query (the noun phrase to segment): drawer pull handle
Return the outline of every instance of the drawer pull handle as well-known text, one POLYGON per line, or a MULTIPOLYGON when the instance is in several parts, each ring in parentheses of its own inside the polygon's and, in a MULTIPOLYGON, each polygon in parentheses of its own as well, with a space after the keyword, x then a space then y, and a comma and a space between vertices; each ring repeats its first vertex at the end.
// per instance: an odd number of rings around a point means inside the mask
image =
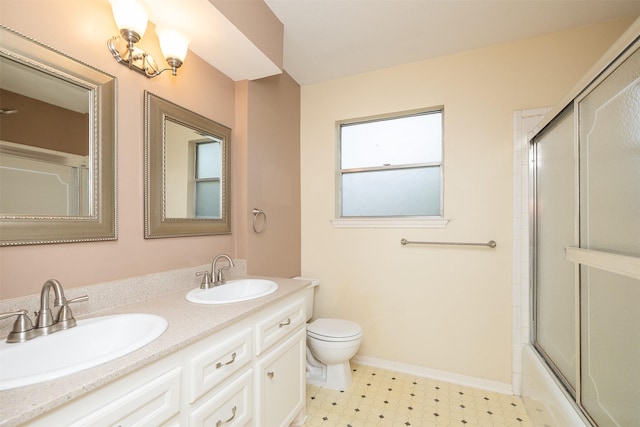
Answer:
POLYGON ((235 351, 231 356, 231 360, 223 364, 222 362, 218 362, 216 365, 216 369, 218 369, 224 366, 232 364, 235 360, 237 355, 235 351))
POLYGON ((218 420, 216 424, 216 427, 220 427, 223 424, 225 424, 231 421, 235 418, 236 414, 237 407, 235 405, 232 409, 232 414, 230 418, 224 421, 222 420, 218 420))
POLYGON ((272 371, 270 372, 269 373, 268 371, 267 376, 272 379, 274 376, 274 372, 272 371))
POLYGON ((279 327, 287 326, 291 324, 291 318, 286 318, 288 319, 284 322, 281 322, 279 325, 279 327))

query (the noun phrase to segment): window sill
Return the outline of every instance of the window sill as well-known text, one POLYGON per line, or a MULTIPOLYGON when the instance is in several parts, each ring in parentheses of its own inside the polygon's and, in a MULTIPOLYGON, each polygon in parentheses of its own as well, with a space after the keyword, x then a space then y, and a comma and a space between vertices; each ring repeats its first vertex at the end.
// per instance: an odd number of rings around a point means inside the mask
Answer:
POLYGON ((449 220, 444 218, 337 218, 339 219, 330 220, 334 228, 436 228, 441 229, 446 227, 449 220))

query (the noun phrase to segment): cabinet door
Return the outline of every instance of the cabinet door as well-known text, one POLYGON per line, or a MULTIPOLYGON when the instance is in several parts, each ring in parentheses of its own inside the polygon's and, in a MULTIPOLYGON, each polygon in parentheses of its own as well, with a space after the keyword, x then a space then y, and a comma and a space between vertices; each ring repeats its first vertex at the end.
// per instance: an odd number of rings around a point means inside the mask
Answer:
POLYGON ((305 404, 305 391, 306 387, 305 374, 305 340, 306 334, 304 329, 302 329, 259 361, 256 370, 256 425, 273 427, 282 426, 288 426, 305 404))

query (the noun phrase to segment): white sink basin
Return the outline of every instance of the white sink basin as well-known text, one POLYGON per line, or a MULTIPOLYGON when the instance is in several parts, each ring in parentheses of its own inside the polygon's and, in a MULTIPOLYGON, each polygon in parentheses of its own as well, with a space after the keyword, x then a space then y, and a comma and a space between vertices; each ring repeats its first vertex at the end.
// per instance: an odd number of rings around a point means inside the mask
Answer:
POLYGON ((278 287, 277 283, 270 280, 260 279, 240 279, 238 280, 229 280, 223 285, 207 289, 203 289, 197 288, 187 293, 186 299, 191 302, 201 304, 222 304, 246 301, 262 297, 270 294, 276 291, 278 287))
POLYGON ((0 343, 0 390, 15 388, 57 378, 108 362, 140 348, 156 339, 166 330, 168 323, 164 318, 149 314, 125 314, 121 315, 106 316, 77 321, 77 327, 56 332, 50 335, 37 337, 22 343, 9 344, 4 341, 0 343))

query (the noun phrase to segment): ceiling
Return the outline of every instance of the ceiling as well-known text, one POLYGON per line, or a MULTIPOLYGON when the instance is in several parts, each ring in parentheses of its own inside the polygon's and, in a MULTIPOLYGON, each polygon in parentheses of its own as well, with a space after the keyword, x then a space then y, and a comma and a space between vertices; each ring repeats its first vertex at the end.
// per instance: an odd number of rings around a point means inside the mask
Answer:
POLYGON ((379 0, 264 0, 284 25, 284 68, 299 84, 304 85, 449 54, 494 44, 512 41, 622 17, 640 15, 640 0, 379 0))

